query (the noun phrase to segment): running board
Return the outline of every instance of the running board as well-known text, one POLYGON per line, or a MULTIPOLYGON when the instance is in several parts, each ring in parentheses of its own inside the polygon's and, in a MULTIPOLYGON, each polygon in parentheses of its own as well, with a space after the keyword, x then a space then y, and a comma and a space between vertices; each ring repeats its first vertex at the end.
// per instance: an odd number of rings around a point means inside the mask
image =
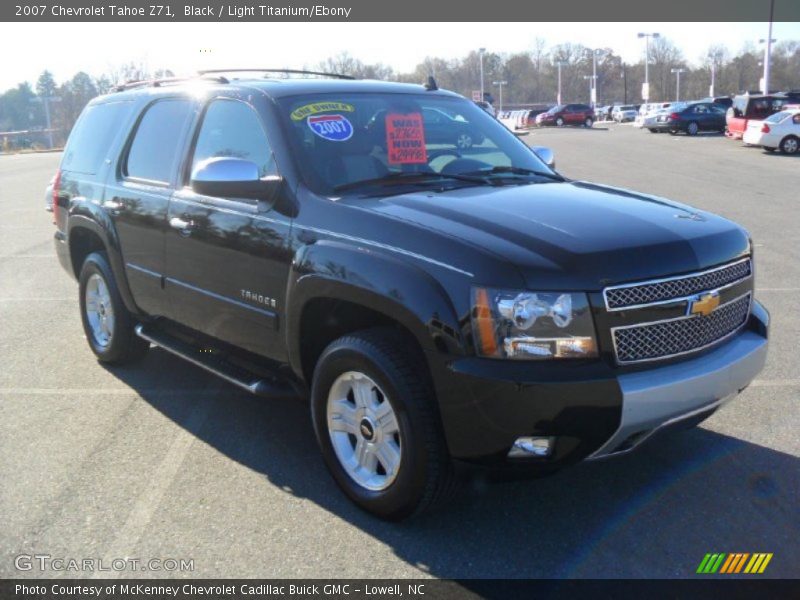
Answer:
POLYGON ((295 397, 299 394, 294 387, 277 376, 271 379, 266 379, 211 353, 204 355, 198 347, 162 331, 140 324, 135 327, 136 334, 145 340, 171 353, 176 355, 197 366, 253 394, 264 397, 295 397))

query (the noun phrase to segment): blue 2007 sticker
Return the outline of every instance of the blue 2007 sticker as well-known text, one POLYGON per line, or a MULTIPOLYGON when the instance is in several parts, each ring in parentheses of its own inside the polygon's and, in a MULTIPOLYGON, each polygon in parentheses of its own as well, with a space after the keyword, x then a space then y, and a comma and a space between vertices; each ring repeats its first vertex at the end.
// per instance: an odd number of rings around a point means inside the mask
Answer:
POLYGON ((307 120, 308 125, 315 134, 327 140, 339 142, 349 140, 353 134, 353 126, 347 118, 339 114, 323 115, 309 116, 307 120))

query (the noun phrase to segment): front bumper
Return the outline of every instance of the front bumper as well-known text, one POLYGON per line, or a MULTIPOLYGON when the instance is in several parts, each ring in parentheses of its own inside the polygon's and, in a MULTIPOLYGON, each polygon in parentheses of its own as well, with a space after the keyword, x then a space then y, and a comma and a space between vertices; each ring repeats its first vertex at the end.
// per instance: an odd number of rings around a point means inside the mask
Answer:
POLYGON ((553 469, 588 458, 598 458, 629 451, 659 429, 682 421, 709 414, 747 386, 764 367, 768 344, 768 313, 758 302, 754 302, 748 325, 733 338, 692 358, 643 370, 614 368, 600 361, 592 363, 529 363, 468 358, 432 367, 444 430, 451 455, 458 460, 491 465, 514 465, 539 469, 553 469), (524 436, 549 436, 557 438, 551 456, 543 458, 508 459, 507 454, 516 439, 524 436))

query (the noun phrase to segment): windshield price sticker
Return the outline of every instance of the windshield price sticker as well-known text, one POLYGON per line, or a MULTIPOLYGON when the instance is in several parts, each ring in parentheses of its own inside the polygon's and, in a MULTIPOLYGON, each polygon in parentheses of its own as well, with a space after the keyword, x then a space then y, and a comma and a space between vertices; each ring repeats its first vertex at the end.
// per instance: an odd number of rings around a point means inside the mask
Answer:
POLYGON ((420 112, 406 114, 390 113, 386 115, 386 129, 388 156, 388 163, 393 164, 422 164, 427 163, 427 155, 424 135, 423 120, 420 112))
POLYGON ((318 136, 329 141, 342 142, 350 139, 353 134, 353 127, 349 120, 342 115, 336 114, 327 115, 309 116, 307 122, 310 129, 318 136))

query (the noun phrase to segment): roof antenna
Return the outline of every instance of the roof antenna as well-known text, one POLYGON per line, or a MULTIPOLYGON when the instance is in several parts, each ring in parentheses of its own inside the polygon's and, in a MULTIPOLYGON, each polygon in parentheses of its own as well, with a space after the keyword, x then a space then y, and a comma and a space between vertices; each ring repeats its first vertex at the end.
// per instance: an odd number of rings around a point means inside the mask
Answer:
POLYGON ((439 89, 435 79, 433 75, 429 75, 425 84, 424 83, 424 88, 428 91, 435 91, 439 89))

